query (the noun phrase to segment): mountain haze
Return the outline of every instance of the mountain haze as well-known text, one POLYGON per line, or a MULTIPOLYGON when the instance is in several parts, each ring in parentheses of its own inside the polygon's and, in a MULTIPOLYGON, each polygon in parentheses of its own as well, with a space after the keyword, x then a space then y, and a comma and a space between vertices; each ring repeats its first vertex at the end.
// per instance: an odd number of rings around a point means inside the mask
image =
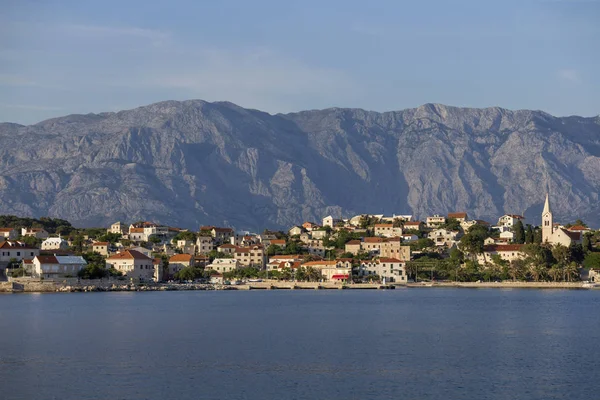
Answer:
POLYGON ((431 104, 401 111, 380 113, 356 109, 335 108, 274 115, 242 108, 228 102, 168 101, 121 112, 65 116, 26 126, 8 123, 0 124, 0 213, 27 216, 51 216, 64 218, 79 226, 106 225, 118 220, 129 222, 142 219, 195 229, 200 223, 230 226, 240 229, 284 228, 308 220, 319 222, 327 214, 346 217, 361 213, 413 214, 419 218, 435 213, 467 211, 470 217, 494 222, 503 213, 525 213, 528 223, 539 224, 544 196, 549 186, 555 219, 566 223, 580 217, 595 226, 600 225, 600 118, 567 117, 558 118, 539 111, 511 111, 499 108, 473 109, 431 104))

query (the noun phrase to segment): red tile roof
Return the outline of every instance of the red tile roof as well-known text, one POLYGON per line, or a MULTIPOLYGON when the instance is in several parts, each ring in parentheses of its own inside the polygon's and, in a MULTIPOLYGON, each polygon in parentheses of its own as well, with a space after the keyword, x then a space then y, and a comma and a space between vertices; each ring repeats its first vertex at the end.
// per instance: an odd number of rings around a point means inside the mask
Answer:
POLYGON ((521 251, 524 245, 520 244, 510 244, 502 245, 496 244, 498 245, 488 245, 484 246, 484 251, 487 252, 495 252, 510 251, 512 252, 517 251, 521 251))
POLYGON ((119 253, 111 256, 106 259, 109 260, 121 260, 130 259, 147 260, 151 260, 151 258, 138 251, 134 250, 126 250, 124 251, 119 253))
POLYGON ((177 255, 173 255, 169 260, 169 262, 190 262, 192 259, 192 255, 188 254, 175 254, 177 255))
POLYGON ((108 246, 109 244, 109 242, 97 242, 93 243, 93 246, 108 246))
POLYGON ((465 218, 467 217, 467 213, 463 212, 456 212, 454 213, 450 213, 448 214, 448 218, 453 218, 457 219, 461 218, 465 218))
POLYGON ((40 263, 41 264, 59 264, 59 262, 56 258, 55 256, 43 256, 39 255, 41 256, 36 256, 36 257, 40 263))

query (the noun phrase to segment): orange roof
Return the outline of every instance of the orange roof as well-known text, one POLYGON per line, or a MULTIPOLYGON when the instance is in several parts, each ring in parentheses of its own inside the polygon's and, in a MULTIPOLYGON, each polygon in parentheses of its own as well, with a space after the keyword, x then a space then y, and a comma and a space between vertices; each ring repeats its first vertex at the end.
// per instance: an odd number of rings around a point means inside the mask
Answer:
POLYGON ((130 233, 144 233, 144 228, 131 228, 130 231, 130 233))
POLYGON ((423 223, 420 221, 408 221, 403 223, 405 224, 403 225, 408 226, 417 226, 423 223))
POLYGON ((467 217, 467 213, 463 212, 456 212, 454 213, 450 213, 448 214, 448 218, 453 218, 457 219, 461 218, 465 218, 467 217))
POLYGON ((271 242, 271 244, 284 244, 287 242, 283 239, 273 239, 269 242, 271 242))
POLYGON ((173 256, 169 259, 169 262, 190 262, 192 258, 192 255, 183 253, 185 254, 177 254, 173 256))
POLYGON ((109 244, 109 242, 97 242, 93 243, 93 246, 108 246, 109 244))
POLYGON ((382 223, 384 224, 374 224, 375 228, 380 228, 393 227, 393 224, 392 223, 388 224, 382 223))
POLYGON ((236 248, 236 246, 231 244, 225 244, 218 246, 218 248, 236 248))
POLYGON ((591 230, 587 227, 582 225, 574 225, 576 226, 572 226, 567 230, 574 231, 580 231, 591 230))
POLYGON ((379 262, 396 263, 400 263, 403 261, 393 258, 381 257, 376 260, 379 262))
POLYGON ((383 242, 383 239, 378 237, 365 237, 364 240, 365 243, 379 243, 383 242))
POLYGON ((138 251, 134 250, 126 250, 124 251, 119 253, 111 256, 106 259, 109 260, 118 260, 131 259, 146 260, 150 260, 152 259, 148 257, 142 253, 138 251))
POLYGON ((0 232, 10 232, 14 230, 13 228, 0 228, 0 232))
POLYGON ((350 240, 350 241, 345 244, 348 245, 360 245, 361 243, 361 241, 359 240, 350 240))

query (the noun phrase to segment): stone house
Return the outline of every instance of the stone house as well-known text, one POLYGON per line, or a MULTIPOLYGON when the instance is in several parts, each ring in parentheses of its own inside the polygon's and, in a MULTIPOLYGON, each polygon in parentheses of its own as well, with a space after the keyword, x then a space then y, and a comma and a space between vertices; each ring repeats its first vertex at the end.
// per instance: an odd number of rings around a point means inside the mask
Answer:
POLYGON ((112 267, 123 273, 123 275, 129 278, 147 280, 153 279, 155 275, 155 268, 153 259, 138 251, 129 249, 111 256, 106 259, 107 268, 112 267))
POLYGON ((108 256, 110 243, 108 242, 94 242, 92 245, 92 251, 100 254, 104 256, 108 256))
POLYGON ((248 267, 255 267, 260 269, 264 268, 265 264, 265 256, 264 249, 262 245, 253 245, 255 246, 243 247, 236 247, 232 257, 237 260, 241 266, 248 267))
POLYGON ((1 239, 8 240, 16 240, 19 234, 16 229, 10 228, 0 228, 0 241, 1 239))
POLYGON ((224 244, 217 247, 217 251, 225 254, 232 255, 233 255, 237 246, 230 244, 224 244))
POLYGON ((398 237, 402 235, 402 227, 394 227, 392 223, 387 223, 385 224, 374 224, 374 235, 382 237, 398 237))
POLYGON ((187 267, 194 266, 194 257, 190 254, 185 253, 183 254, 176 254, 169 258, 168 279, 173 279, 176 273, 187 267))
POLYGON ((302 234, 304 232, 304 228, 303 228, 299 226, 295 226, 290 229, 289 229, 288 233, 290 236, 294 236, 302 234))
POLYGON ((434 241, 436 246, 442 246, 451 247, 456 244, 462 235, 460 231, 451 231, 443 228, 439 228, 432 231, 428 233, 428 238, 434 241))
POLYGON ((203 254, 209 253, 209 252, 213 251, 214 247, 213 237, 211 236, 198 236, 197 238, 196 245, 198 253, 203 254))
POLYGON ((492 255, 499 255, 502 259, 510 262, 511 261, 524 258, 525 256, 522 250, 523 244, 507 244, 501 245, 495 244, 497 245, 485 245, 484 248, 483 254, 477 255, 477 260, 480 264, 484 264, 486 262, 492 262, 492 255))
POLYGON ((520 221, 524 221, 525 219, 523 216, 514 214, 505 214, 498 219, 498 226, 503 226, 511 228, 520 220, 520 221))

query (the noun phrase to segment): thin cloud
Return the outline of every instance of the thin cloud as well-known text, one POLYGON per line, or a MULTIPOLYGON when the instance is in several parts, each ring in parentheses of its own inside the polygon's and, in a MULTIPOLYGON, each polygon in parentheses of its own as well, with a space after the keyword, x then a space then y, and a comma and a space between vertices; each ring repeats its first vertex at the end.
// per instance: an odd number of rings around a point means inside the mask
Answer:
POLYGON ((572 83, 579 84, 581 83, 581 79, 580 75, 578 71, 574 69, 560 69, 557 74, 559 78, 565 81, 572 83))
POLYGON ((169 32, 158 30, 135 27, 117 27, 109 26, 87 25, 64 25, 63 29, 70 31, 74 33, 98 37, 114 37, 125 36, 142 38, 154 40, 162 40, 167 39, 171 36, 169 32))
POLYGON ((49 106, 41 105, 19 104, 0 104, 0 107, 16 109, 32 110, 39 111, 60 111, 65 109, 62 107, 49 106))

